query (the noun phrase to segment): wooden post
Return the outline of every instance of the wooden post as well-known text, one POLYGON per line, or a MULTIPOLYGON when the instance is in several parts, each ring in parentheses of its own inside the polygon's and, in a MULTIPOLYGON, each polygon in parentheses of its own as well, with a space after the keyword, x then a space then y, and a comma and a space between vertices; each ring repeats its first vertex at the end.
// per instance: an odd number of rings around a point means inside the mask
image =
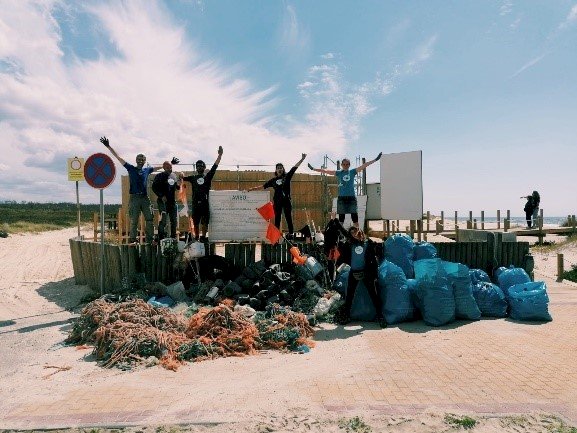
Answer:
POLYGON ((454 214, 454 224, 456 228, 458 225, 458 211, 455 211, 454 214))
POLYGON ((140 229, 139 232, 139 242, 141 245, 144 241, 145 237, 145 223, 144 216, 141 212, 140 214, 138 224, 140 229))
POLYGON ((400 232, 400 221, 398 220, 396 220, 396 226, 395 233, 400 232))
POLYGON ((500 229, 501 227, 500 214, 500 210, 497 210, 497 229, 500 229))
POLYGON ((409 228, 411 238, 415 239, 414 238, 415 232, 416 231, 415 229, 416 223, 415 225, 415 220, 410 220, 410 230, 409 228))
POLYGON ((427 211, 426 214, 426 231, 428 232, 430 229, 430 211, 427 211))
POLYGON ((99 216, 98 212, 94 212, 93 217, 93 241, 95 242, 97 241, 98 231, 99 216))
POLYGON ((572 215, 571 221, 572 231, 572 235, 575 234, 576 226, 577 226, 576 215, 572 215))
POLYGON ((123 244, 123 229, 122 208, 119 208, 118 212, 117 213, 117 222, 118 240, 119 244, 123 244))
POLYGON ((564 267, 564 256, 562 253, 558 253, 557 256, 557 282, 559 282, 563 281, 564 267))
POLYGON ((485 228, 484 216, 484 212, 482 209, 481 214, 481 229, 484 230, 485 228))
POLYGON ((540 209, 540 211, 538 219, 538 226, 539 234, 538 236, 539 240, 539 244, 542 244, 543 242, 544 235, 543 232, 543 209, 540 209))
POLYGON ((422 218, 416 221, 417 227, 417 236, 418 242, 421 242, 422 240, 422 233, 423 225, 422 218))
POLYGON ((437 219, 435 222, 435 234, 438 235, 439 235, 441 230, 440 225, 440 223, 437 219))
POLYGON ((473 222, 473 212, 471 211, 469 211, 469 221, 471 222, 471 226, 473 222))
POLYGON ((441 231, 444 231, 445 222, 444 211, 441 211, 441 215, 440 225, 441 227, 440 226, 441 231))
POLYGON ((455 227, 455 242, 459 242, 459 228, 457 224, 455 227))
POLYGON ((474 229, 478 229, 477 221, 476 217, 473 221, 473 227, 474 229))
POLYGON ((507 232, 510 228, 510 210, 507 210, 506 213, 507 216, 504 222, 504 232, 507 232))

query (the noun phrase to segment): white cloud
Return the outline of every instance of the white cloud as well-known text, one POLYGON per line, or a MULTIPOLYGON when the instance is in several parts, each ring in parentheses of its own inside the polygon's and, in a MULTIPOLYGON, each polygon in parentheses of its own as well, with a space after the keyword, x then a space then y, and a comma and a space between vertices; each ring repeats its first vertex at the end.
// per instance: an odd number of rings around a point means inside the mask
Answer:
MULTIPOLYGON (((302 89, 316 86, 320 94, 314 95, 310 114, 302 121, 292 120, 288 126, 275 122, 272 109, 275 105, 274 88, 255 89, 250 82, 213 59, 201 57, 193 42, 187 39, 183 28, 177 25, 167 11, 157 2, 113 2, 90 7, 89 11, 117 51, 114 57, 101 56, 95 60, 74 59, 66 63, 61 48, 62 34, 53 14, 56 1, 4 1, 0 20, 0 146, 4 155, 0 171, 1 199, 30 200, 73 200, 73 189, 66 181, 66 158, 105 151, 98 141, 100 136, 107 135, 120 155, 130 162, 138 152, 145 153, 151 163, 158 163, 176 154, 186 164, 201 158, 212 162, 219 144, 224 147, 223 168, 230 164, 270 163, 285 159, 290 162, 304 152, 315 158, 327 152, 342 151, 353 128, 346 112, 361 116, 372 109, 361 94, 341 97, 338 74, 331 68, 315 71, 317 81, 303 84, 302 89), (319 105, 329 110, 318 112, 319 105)), ((119 181, 107 193, 109 202, 119 198, 119 181)), ((291 35, 302 34, 297 26, 291 35)), ((125 170, 118 166, 121 175, 125 170)))
POLYGON ((290 4, 286 5, 283 20, 281 40, 281 47, 286 50, 290 51, 293 55, 297 55, 307 48, 308 48, 310 37, 309 33, 303 26, 298 19, 296 9, 290 4))
POLYGON ((330 52, 322 55, 321 54, 321 58, 326 60, 333 59, 335 58, 335 54, 330 52))
POLYGON ((531 60, 524 65, 513 74, 510 78, 513 78, 517 76, 526 70, 534 66, 540 62, 546 55, 547 54, 543 54, 541 55, 536 57, 531 60))
POLYGON ((505 0, 501 6, 500 9, 500 13, 499 11, 500 16, 505 16, 511 13, 513 8, 513 2, 510 0, 505 0))
POLYGON ((563 29, 568 27, 574 23, 577 22, 577 4, 573 5, 564 21, 559 25, 559 29, 563 29))

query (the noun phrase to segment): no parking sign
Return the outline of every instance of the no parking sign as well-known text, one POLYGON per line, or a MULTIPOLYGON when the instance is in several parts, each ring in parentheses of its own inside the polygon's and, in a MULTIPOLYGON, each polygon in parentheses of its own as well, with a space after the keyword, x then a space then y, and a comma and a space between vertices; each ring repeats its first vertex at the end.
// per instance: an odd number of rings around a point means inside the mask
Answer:
POLYGON ((84 176, 87 183, 95 189, 104 189, 110 185, 114 180, 116 172, 115 166, 113 160, 108 155, 101 153, 96 153, 89 157, 84 165, 84 176))

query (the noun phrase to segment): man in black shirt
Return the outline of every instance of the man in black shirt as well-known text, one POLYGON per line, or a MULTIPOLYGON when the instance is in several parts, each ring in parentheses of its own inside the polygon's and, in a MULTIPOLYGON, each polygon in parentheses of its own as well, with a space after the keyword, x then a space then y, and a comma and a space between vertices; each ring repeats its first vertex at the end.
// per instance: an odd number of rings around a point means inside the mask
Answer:
POLYGON ((218 147, 218 156, 208 173, 204 174, 207 165, 201 160, 196 161, 196 170, 197 174, 188 176, 182 179, 191 183, 192 191, 192 207, 191 212, 194 225, 194 235, 197 240, 201 238, 205 241, 208 228, 210 216, 209 209, 209 192, 211 187, 211 183, 222 156, 223 152, 222 146, 218 147))
POLYGON ((172 164, 166 160, 163 164, 164 171, 156 175, 152 184, 152 190, 157 196, 157 203, 161 218, 158 227, 158 237, 160 241, 166 237, 166 224, 168 219, 170 219, 171 237, 176 239, 177 223, 177 210, 175 198, 175 190, 180 188, 179 184, 180 182, 175 174, 172 173, 172 164))
POLYGON ((285 219, 287 223, 288 233, 289 233, 288 238, 292 238, 294 229, 292 219, 292 207, 290 187, 290 183, 293 176, 297 169, 306 158, 306 154, 303 153, 301 158, 286 174, 283 163, 277 163, 275 169, 275 177, 267 181, 264 185, 251 188, 247 191, 255 190, 260 188, 264 189, 272 187, 274 189, 273 204, 275 219, 274 225, 280 229, 281 216, 284 210, 285 219))

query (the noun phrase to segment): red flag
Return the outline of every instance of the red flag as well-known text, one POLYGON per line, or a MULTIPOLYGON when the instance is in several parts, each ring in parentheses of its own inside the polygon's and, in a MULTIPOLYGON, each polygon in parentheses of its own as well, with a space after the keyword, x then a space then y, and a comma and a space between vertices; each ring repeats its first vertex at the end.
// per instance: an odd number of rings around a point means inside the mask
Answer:
POLYGON ((257 209, 257 210, 262 217, 266 220, 268 220, 274 218, 275 214, 274 215, 274 210, 272 202, 269 202, 264 205, 257 209))
POLYGON ((278 228, 271 223, 269 223, 268 226, 267 230, 266 237, 273 245, 277 243, 282 236, 282 234, 278 228))

